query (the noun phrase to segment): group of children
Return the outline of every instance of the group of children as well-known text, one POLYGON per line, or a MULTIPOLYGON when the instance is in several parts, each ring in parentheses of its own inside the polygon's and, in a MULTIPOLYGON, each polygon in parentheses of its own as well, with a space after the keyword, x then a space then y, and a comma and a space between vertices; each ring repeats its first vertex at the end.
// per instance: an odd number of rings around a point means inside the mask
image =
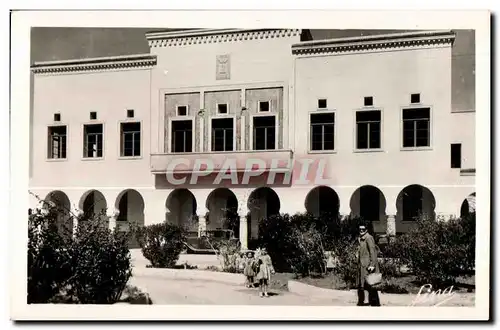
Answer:
POLYGON ((265 248, 264 249, 258 250, 257 253, 250 251, 247 252, 244 257, 244 268, 243 272, 246 277, 246 286, 249 288, 254 287, 255 281, 256 279, 260 288, 260 297, 269 297, 268 292, 268 285, 270 281, 271 274, 275 273, 272 263, 272 261, 265 248))

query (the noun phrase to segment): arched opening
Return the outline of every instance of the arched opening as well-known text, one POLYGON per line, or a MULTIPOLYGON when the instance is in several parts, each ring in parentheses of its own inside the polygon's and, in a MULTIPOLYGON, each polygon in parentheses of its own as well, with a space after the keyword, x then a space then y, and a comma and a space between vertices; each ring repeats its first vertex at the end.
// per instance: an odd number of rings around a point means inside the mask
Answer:
MULTIPOLYGON (((63 237, 71 237, 73 233, 73 219, 71 213, 71 205, 70 201, 68 197, 64 192, 60 191, 52 191, 45 197, 45 202, 50 203, 57 215, 56 221, 58 230, 63 237)), ((47 207, 47 204, 44 205, 47 207)))
POLYGON ((467 216, 470 214, 475 212, 476 208, 476 194, 475 192, 471 194, 463 201, 463 202, 461 206, 460 213, 460 217, 462 218, 467 216))
POLYGON ((172 224, 178 225, 188 231, 188 235, 196 237, 198 236, 198 221, 196 212, 197 210, 197 203, 195 197, 190 190, 183 188, 176 189, 170 193, 166 201, 166 206, 167 210, 166 217, 166 221, 172 224))
MULTIPOLYGON (((118 196, 115 204, 115 208, 120 212, 117 218, 117 224, 118 230, 126 232, 130 229, 130 225, 144 226, 144 201, 140 193, 133 189, 129 189, 121 192, 118 196)), ((139 245, 135 237, 131 237, 129 244, 130 248, 138 248, 139 245)))
POLYGON ((339 198, 336 192, 332 188, 325 186, 320 186, 313 189, 307 194, 305 202, 305 207, 308 213, 309 213, 316 217, 322 217, 327 216, 338 217, 340 204, 339 198))
POLYGON ((415 184, 416 185, 410 185, 406 187, 399 193, 396 204, 397 211, 396 220, 399 221, 414 221, 420 216, 427 216, 435 219, 435 210, 436 202, 434 196, 430 190, 423 186, 415 184))
POLYGON ((350 201, 351 215, 359 217, 366 221, 379 221, 385 219, 386 201, 384 194, 376 186, 366 185, 362 186, 355 191, 351 197, 350 201))
POLYGON ((207 199, 206 206, 209 212, 206 218, 207 227, 207 231, 211 231, 228 230, 232 231, 235 238, 239 238, 239 224, 238 205, 238 201, 234 193, 227 188, 218 188, 211 192, 207 199))
POLYGON ((268 187, 262 187, 254 190, 250 195, 247 202, 247 206, 249 211, 249 216, 247 220, 249 239, 257 239, 259 235, 259 226, 260 222, 278 214, 279 216, 280 208, 280 201, 279 197, 274 190, 268 187))
POLYGON ((90 190, 83 195, 81 199, 79 204, 79 208, 83 211, 84 216, 82 220, 84 220, 98 216, 100 216, 104 224, 104 222, 108 223, 106 212, 107 208, 107 204, 106 200, 104 196, 100 191, 96 190, 90 190))

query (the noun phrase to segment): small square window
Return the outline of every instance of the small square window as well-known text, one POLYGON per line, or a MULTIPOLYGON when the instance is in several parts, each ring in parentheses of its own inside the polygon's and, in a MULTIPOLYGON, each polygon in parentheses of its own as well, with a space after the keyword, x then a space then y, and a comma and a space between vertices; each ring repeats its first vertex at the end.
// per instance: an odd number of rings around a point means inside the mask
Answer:
POLYGON ((411 94, 411 101, 412 105, 414 103, 420 103, 420 94, 418 93, 416 94, 411 94))
POLYGON ((264 101, 262 102, 263 101, 259 102, 259 112, 269 112, 270 110, 270 102, 268 101, 264 101))
POLYGON ((54 116, 54 121, 58 122, 61 121, 61 117, 60 113, 55 113, 54 116))
POLYGON ((367 96, 369 97, 364 97, 364 106, 373 106, 373 97, 371 96, 367 96))
POLYGON ((325 99, 319 99, 318 102, 318 108, 321 109, 326 109, 327 107, 327 100, 325 99))
POLYGON ((217 108, 218 114, 227 114, 228 112, 228 105, 226 104, 218 104, 218 110, 217 108))
POLYGON ((90 119, 92 120, 96 120, 97 118, 97 113, 95 112, 90 112, 90 119))
POLYGON ((134 110, 132 109, 128 109, 127 112, 127 118, 134 118, 134 110))
POLYGON ((177 116, 187 116, 188 111, 188 107, 184 105, 185 106, 177 106, 177 116))

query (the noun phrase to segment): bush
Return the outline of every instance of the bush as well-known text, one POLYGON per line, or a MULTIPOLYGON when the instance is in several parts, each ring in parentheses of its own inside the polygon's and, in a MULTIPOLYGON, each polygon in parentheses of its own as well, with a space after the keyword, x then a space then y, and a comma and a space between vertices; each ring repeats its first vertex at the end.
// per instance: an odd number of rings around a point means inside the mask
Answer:
POLYGON ((399 277, 402 275, 401 272, 401 262, 399 259, 395 258, 386 258, 380 259, 379 257, 379 267, 380 271, 385 278, 390 278, 399 277))
POLYGON ((72 275, 69 282, 69 293, 78 298, 79 303, 90 304, 110 304, 118 301, 126 285, 132 274, 131 258, 129 248, 129 237, 117 231, 111 232, 107 225, 103 227, 103 221, 97 217, 84 221, 80 221, 72 247, 73 264, 72 275))
POLYGON ((355 287, 358 270, 358 265, 356 255, 358 247, 358 243, 354 239, 349 241, 339 241, 335 249, 335 255, 338 261, 336 266, 333 271, 345 284, 347 289, 350 289, 355 287))
POLYGON ((29 216, 28 225, 28 293, 27 297, 28 303, 46 303, 57 297, 72 273, 72 257, 68 249, 69 245, 62 238, 58 231, 57 222, 57 215, 54 211, 44 215, 39 211, 29 216))
MULTIPOLYGON (((345 253, 345 248, 359 236, 359 224, 365 224, 360 217, 347 217, 341 218, 335 215, 326 214, 316 217, 307 213, 299 213, 291 216, 287 214, 271 217, 259 223, 259 235, 258 246, 267 248, 276 270, 280 272, 292 272, 303 276, 315 273, 324 273, 326 269, 326 251, 333 251, 334 256, 338 256, 345 253)), ((346 260, 349 256, 342 256, 341 259, 346 260)))
POLYGON ((178 260, 180 254, 184 248, 184 243, 186 239, 185 231, 181 227, 165 222, 160 224, 154 224, 137 229, 137 239, 141 248, 143 256, 150 261, 152 267, 159 268, 173 268, 178 260))
POLYGON ((70 214, 65 210, 59 210, 48 205, 46 213, 38 211, 29 216, 28 236, 28 303, 58 303, 56 302, 95 304, 110 304, 118 301, 131 275, 130 254, 127 245, 128 237, 124 237, 110 231, 107 227, 107 221, 103 227, 103 215, 87 215, 77 218, 70 214), (59 225, 57 220, 62 212, 66 212, 69 224, 74 220, 78 220, 78 227, 75 237, 59 225))
POLYGON ((454 219, 447 221, 425 217, 419 218, 415 227, 405 234, 397 238, 394 248, 397 251, 402 262, 408 265, 419 281, 437 286, 447 285, 454 282, 455 278, 462 275, 469 275, 474 272, 475 262, 475 213, 461 219, 454 219))
POLYGON ((324 274, 326 271, 326 263, 327 261, 326 252, 324 248, 324 234, 318 229, 314 223, 299 222, 302 219, 298 218, 293 219, 298 222, 290 228, 289 240, 295 247, 292 253, 288 256, 287 261, 295 274, 299 274, 303 276, 309 276, 314 273, 319 273, 324 274))
POLYGON ((239 265, 240 267, 240 247, 239 243, 233 240, 224 240, 218 242, 217 247, 218 253, 221 259, 222 271, 232 273, 237 273, 241 271, 239 265))

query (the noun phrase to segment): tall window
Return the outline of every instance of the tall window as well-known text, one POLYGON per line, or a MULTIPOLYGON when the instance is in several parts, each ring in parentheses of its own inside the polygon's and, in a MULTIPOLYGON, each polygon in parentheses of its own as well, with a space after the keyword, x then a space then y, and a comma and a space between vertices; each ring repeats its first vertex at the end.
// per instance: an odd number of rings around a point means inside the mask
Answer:
POLYGON ((48 128, 48 133, 49 137, 48 142, 48 159, 66 159, 67 137, 67 126, 53 126, 48 128))
POLYGON ((230 151, 234 150, 234 122, 232 118, 221 118, 219 119, 212 119, 212 151, 230 151))
POLYGON ((192 120, 176 120, 172 122, 172 126, 171 124, 172 130, 171 151, 175 153, 192 152, 193 148, 192 141, 193 143, 193 124, 192 120))
POLYGON ((141 125, 138 121, 134 123, 121 123, 121 157, 136 157, 141 155, 141 125))
POLYGON ((451 144, 451 168, 461 168, 461 144, 451 144))
POLYGON ((412 109, 403 109, 403 147, 426 147, 430 146, 430 108, 416 108, 412 109))
POLYGON ((374 110, 372 111, 360 111, 356 112, 356 149, 376 149, 381 148, 381 110, 374 110))
POLYGON ((84 126, 84 158, 98 158, 103 157, 103 124, 91 124, 84 126))
POLYGON ((257 116, 253 118, 253 150, 272 150, 276 149, 276 120, 275 116, 257 116))
POLYGON ((335 119, 335 113, 315 113, 310 115, 311 135, 311 151, 317 151, 334 150, 334 141, 335 119))

